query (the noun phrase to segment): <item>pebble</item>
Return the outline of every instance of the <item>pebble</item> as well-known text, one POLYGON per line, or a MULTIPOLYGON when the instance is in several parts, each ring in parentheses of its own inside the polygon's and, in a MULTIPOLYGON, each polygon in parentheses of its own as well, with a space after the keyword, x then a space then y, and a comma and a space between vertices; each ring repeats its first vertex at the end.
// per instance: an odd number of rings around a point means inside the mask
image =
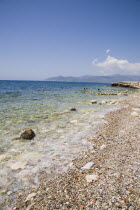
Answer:
POLYGON ((52 157, 60 157, 60 154, 58 153, 54 153, 53 152, 52 157))
POLYGON ((101 150, 96 151, 100 154, 103 154, 103 151, 101 150))
POLYGON ((136 112, 131 112, 131 116, 138 117, 140 115, 136 112))
POLYGON ((36 193, 32 192, 34 193, 29 194, 27 197, 25 202, 27 202, 27 201, 32 199, 32 198, 36 196, 36 193))
POLYGON ((31 210, 33 206, 35 203, 33 203, 27 207, 26 210, 31 210))
POLYGON ((58 133, 62 133, 65 132, 61 129, 58 129, 57 132, 58 133))
POLYGON ((26 165, 26 163, 24 162, 19 162, 21 161, 17 162, 11 165, 12 170, 25 169, 26 165))
POLYGON ((95 163, 91 162, 88 162, 86 165, 81 168, 82 169, 90 169, 93 165, 95 163))
POLYGON ((8 191, 7 194, 8 196, 12 194, 12 191, 8 191))
POLYGON ((3 154, 1 155, 0 156, 0 161, 3 161, 8 159, 9 157, 7 155, 3 154))
POLYGON ((104 143, 100 148, 100 150, 102 150, 106 148, 107 147, 104 143))
POLYGON ((132 108, 132 111, 139 112, 140 112, 140 108, 132 108))
POLYGON ((140 208, 140 197, 137 202, 137 203, 140 208))
POLYGON ((91 104, 97 104, 97 100, 93 100, 92 99, 91 104))
POLYGON ((102 102, 101 100, 101 104, 106 104, 107 102, 103 100, 102 102))
POLYGON ((108 104, 113 105, 111 104, 116 104, 117 102, 117 100, 113 100, 108 104))
POLYGON ((78 121, 77 120, 74 120, 70 121, 70 123, 76 124, 78 121))
POLYGON ((90 174, 92 175, 86 175, 86 181, 89 183, 93 181, 97 181, 99 178, 99 176, 94 174, 90 174))

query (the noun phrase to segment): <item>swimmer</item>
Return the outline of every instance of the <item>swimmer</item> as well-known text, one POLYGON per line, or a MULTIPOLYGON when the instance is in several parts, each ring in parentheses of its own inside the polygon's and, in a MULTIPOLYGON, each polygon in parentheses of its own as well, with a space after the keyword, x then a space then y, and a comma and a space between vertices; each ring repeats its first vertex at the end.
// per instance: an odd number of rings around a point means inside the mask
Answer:
POLYGON ((42 92, 46 91, 45 90, 45 88, 42 88, 42 92))

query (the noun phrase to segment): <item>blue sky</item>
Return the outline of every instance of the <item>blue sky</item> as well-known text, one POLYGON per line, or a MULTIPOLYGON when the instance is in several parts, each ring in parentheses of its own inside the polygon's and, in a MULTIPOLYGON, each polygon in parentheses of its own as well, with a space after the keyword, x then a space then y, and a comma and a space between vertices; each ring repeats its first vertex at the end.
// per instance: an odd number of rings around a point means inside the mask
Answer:
POLYGON ((90 74, 91 75, 126 74, 140 74, 140 0, 0 0, 0 79, 16 79, 43 80, 49 77, 61 75, 66 76, 78 76, 90 74))

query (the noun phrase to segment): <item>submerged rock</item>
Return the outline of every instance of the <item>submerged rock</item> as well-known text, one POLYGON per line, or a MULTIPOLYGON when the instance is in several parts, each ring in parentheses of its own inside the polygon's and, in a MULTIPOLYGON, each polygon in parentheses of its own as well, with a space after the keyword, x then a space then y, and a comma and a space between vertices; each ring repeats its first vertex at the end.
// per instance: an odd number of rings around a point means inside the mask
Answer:
POLYGON ((33 130, 31 129, 26 129, 21 135, 20 137, 23 139, 31 140, 32 139, 35 137, 35 134, 33 130))
POLYGON ((111 104, 116 104, 117 102, 117 100, 113 100, 108 104, 113 105, 111 104))
POLYGON ((11 166, 12 170, 25 169, 26 165, 26 162, 24 162, 18 161, 20 162, 13 163, 11 166))
POLYGON ((0 156, 0 162, 3 161, 7 160, 8 159, 9 159, 8 155, 4 154, 3 154, 1 155, 0 156))
POLYGON ((105 105, 103 104, 112 105, 119 103, 118 102, 117 100, 113 100, 109 101, 111 100, 105 100, 107 101, 103 100, 102 101, 98 103, 101 105, 105 105))
POLYGON ((76 108, 71 108, 70 111, 77 111, 76 108))
POLYGON ((107 103, 107 102, 103 100, 98 104, 103 105, 107 103))
POLYGON ((93 100, 92 99, 91 104, 97 104, 97 100, 93 100))
POLYGON ((76 120, 71 120, 70 123, 75 124, 77 124, 78 121, 76 120))

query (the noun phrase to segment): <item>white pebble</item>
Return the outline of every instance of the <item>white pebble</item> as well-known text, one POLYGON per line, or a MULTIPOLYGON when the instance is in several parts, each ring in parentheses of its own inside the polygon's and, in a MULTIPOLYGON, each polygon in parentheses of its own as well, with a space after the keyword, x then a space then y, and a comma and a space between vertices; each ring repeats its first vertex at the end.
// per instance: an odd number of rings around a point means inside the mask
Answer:
POLYGON ((8 191, 7 194, 7 195, 11 195, 12 193, 12 191, 8 191))
POLYGON ((131 116, 138 117, 139 115, 137 112, 133 112, 132 111, 131 116))
POLYGON ((86 165, 81 168, 82 169, 90 169, 93 165, 95 163, 91 162, 88 162, 86 165))
POLYGON ((4 161, 4 160, 8 159, 8 156, 4 154, 0 155, 0 161, 4 161))
POLYGON ((100 150, 102 150, 106 148, 106 145, 104 143, 100 148, 100 150))
POLYGON ((97 181, 99 178, 99 176, 94 174, 90 174, 92 175, 86 175, 86 181, 89 183, 93 181, 97 181))
POLYGON ((116 104, 118 102, 115 100, 113 100, 109 103, 112 104, 116 104))
POLYGON ((24 162, 19 162, 21 161, 17 162, 11 165, 12 170, 24 169, 26 167, 26 163, 24 162))
POLYGON ((132 108, 132 111, 139 112, 140 112, 140 108, 132 108))
POLYGON ((77 124, 78 121, 77 120, 74 120, 70 121, 70 123, 77 124))
POLYGON ((36 196, 36 193, 32 193, 28 195, 26 199, 26 201, 27 201, 36 196))
POLYGON ((103 100, 102 102, 101 100, 101 104, 106 104, 107 102, 103 100))

